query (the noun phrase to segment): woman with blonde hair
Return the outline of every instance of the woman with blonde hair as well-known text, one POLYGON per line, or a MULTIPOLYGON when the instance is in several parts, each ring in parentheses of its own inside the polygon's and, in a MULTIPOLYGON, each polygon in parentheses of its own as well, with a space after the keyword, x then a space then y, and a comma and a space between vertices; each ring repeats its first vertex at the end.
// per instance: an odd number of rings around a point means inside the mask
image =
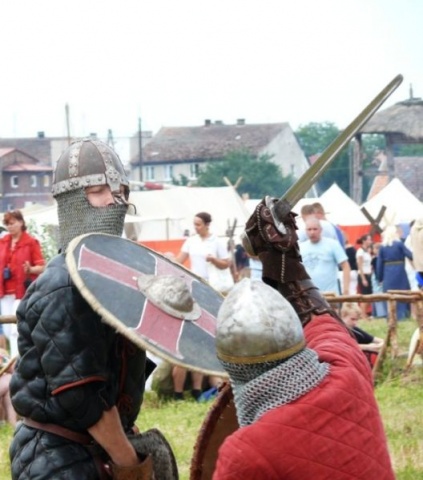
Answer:
MULTIPOLYGON (((412 261, 413 256, 410 250, 404 244, 401 240, 396 226, 391 225, 386 227, 382 234, 382 242, 378 254, 376 264, 376 275, 377 279, 382 285, 383 292, 390 290, 410 290, 410 285, 405 267, 405 257, 412 261)), ((397 302, 397 320, 403 320, 408 314, 408 305, 404 302, 397 302)))

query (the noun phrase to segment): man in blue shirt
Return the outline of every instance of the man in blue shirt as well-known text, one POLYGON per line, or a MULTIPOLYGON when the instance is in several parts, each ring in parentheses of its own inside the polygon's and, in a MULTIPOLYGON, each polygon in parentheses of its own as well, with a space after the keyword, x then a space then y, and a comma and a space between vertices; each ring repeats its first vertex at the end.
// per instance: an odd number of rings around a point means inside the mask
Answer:
POLYGON ((339 241, 322 236, 322 229, 319 219, 311 217, 306 220, 306 232, 308 240, 299 243, 300 251, 304 265, 314 284, 323 292, 339 294, 342 293, 347 295, 349 291, 350 269, 347 256, 339 241), (340 292, 338 280, 338 268, 342 268, 343 282, 343 292, 340 292))

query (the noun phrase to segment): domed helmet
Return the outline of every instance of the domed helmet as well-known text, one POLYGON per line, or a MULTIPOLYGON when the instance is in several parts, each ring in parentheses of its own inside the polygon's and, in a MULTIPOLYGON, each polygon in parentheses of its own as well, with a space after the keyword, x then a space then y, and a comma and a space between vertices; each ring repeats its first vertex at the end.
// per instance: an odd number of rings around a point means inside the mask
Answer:
POLYGON ((216 346, 217 354, 229 376, 233 392, 239 426, 250 425, 267 412, 282 405, 290 403, 318 385, 328 373, 329 365, 319 362, 317 355, 314 351, 306 348, 302 325, 293 307, 279 292, 261 281, 252 281, 246 278, 233 287, 219 309, 217 321, 216 346))
POLYGON ((295 311, 289 302, 276 290, 268 286, 261 281, 253 281, 246 278, 236 284, 223 302, 218 314, 217 322, 216 343, 217 355, 224 363, 239 364, 255 364, 283 360, 304 349, 305 343, 302 325, 295 311))
POLYGON ((89 233, 106 233, 120 236, 122 234, 127 205, 126 200, 129 195, 129 182, 122 163, 114 150, 106 144, 98 140, 84 139, 72 143, 64 151, 58 159, 55 170, 52 189, 53 197, 57 200, 61 249, 65 250, 69 242, 78 235, 89 233), (108 185, 113 195, 116 199, 116 204, 104 207, 94 207, 89 203, 85 191, 86 186, 108 185), (125 199, 121 195, 121 186, 123 186, 125 199))

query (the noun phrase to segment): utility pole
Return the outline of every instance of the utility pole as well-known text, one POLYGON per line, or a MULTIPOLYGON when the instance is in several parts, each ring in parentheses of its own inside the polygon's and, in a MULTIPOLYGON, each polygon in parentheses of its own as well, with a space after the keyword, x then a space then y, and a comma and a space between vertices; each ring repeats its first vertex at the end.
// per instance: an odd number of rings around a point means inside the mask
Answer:
POLYGON ((139 153, 139 181, 143 182, 143 177, 142 168, 143 164, 142 153, 142 132, 141 121, 141 117, 139 117, 138 122, 138 133, 139 153))
POLYGON ((108 129, 107 144, 113 148, 114 150, 114 140, 113 136, 112 129, 108 129))
POLYGON ((67 131, 68 145, 70 145, 71 141, 70 129, 69 114, 69 106, 66 102, 65 106, 65 110, 66 124, 67 131))

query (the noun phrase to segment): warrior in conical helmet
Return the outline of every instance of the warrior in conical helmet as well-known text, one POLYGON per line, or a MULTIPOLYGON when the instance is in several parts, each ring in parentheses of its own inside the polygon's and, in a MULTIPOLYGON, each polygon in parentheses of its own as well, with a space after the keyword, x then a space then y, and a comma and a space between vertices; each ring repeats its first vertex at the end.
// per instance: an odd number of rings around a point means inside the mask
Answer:
POLYGON ((123 479, 152 479, 153 474, 151 457, 140 457, 127 437, 133 430, 142 402, 147 369, 146 354, 105 323, 84 299, 71 280, 66 264, 64 253, 70 241, 80 235, 95 232, 121 236, 128 204, 129 184, 122 163, 112 148, 100 141, 90 139, 73 142, 60 156, 54 174, 53 193, 58 205, 61 253, 50 261, 43 275, 32 284, 17 313, 19 328, 19 359, 10 386, 13 405, 23 420, 17 427, 10 450, 13 480, 65 478, 73 480, 110 478, 123 479))

